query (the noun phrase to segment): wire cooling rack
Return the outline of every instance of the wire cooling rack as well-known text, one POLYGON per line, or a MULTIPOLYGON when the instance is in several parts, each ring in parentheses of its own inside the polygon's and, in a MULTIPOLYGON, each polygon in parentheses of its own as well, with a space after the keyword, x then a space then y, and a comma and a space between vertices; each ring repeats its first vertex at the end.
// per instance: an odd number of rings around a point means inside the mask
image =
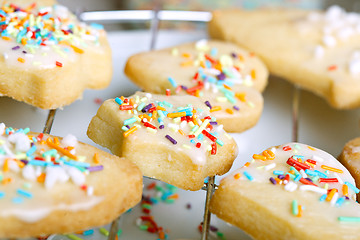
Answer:
MULTIPOLYGON (((339 154, 342 147, 346 141, 360 135, 359 126, 360 110, 340 111, 331 108, 321 99, 281 80, 277 79, 272 79, 270 83, 270 90, 265 91, 264 95, 265 101, 264 114, 262 114, 267 116, 261 118, 259 124, 262 130, 269 139, 260 145, 267 147, 283 143, 288 140, 296 141, 300 140, 305 143, 318 147, 334 155, 339 154), (280 119, 285 116, 289 120, 289 124, 279 125, 280 119), (276 134, 280 131, 287 136, 279 138, 276 134), (277 88, 277 95, 274 95, 273 88, 277 88), (269 117, 269 110, 270 108, 273 115, 269 117), (301 110, 302 115, 299 114, 301 110), (268 126, 272 127, 270 130, 268 126)), ((211 13, 207 12, 175 11, 165 11, 156 9, 151 11, 115 11, 93 12, 86 12, 79 15, 81 19, 85 21, 108 22, 120 22, 149 21, 151 36, 149 40, 149 49, 154 49, 158 41, 159 25, 160 21, 177 21, 208 22, 211 18, 211 13)), ((201 236, 201 240, 205 240, 209 239, 210 218, 209 203, 212 195, 216 188, 215 177, 211 177, 202 189, 206 191, 206 197, 204 206, 203 225, 203 230, 201 236)), ((62 109, 46 111, 47 117, 43 132, 50 133, 55 119, 63 122, 62 109), (55 118, 57 111, 59 116, 55 118)), ((120 217, 111 224, 108 240, 115 240, 115 236, 119 227, 120 217)), ((8 106, 10 102, 5 99, 5 103, 0 102, 0 106, 8 106)), ((5 112, 0 108, 0 115, 6 119, 5 112)), ((35 115, 44 115, 44 110, 30 110, 33 111, 41 111, 35 115)), ((21 114, 15 110, 10 113, 17 114, 21 114)), ((244 134, 249 137, 248 132, 254 133, 250 130, 244 134)), ((251 138, 264 137, 262 136, 251 136, 251 138)))

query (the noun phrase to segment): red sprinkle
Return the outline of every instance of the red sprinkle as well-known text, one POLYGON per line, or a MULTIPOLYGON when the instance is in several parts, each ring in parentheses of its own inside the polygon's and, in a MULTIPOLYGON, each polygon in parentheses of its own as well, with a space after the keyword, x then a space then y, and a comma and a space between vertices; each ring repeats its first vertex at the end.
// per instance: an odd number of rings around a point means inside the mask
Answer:
POLYGON ((199 143, 196 143, 196 147, 199 148, 201 147, 201 143, 197 142, 199 143))
POLYGON ((166 96, 171 96, 171 92, 170 89, 166 89, 166 96))
POLYGON ((328 71, 332 71, 337 70, 337 65, 332 65, 328 67, 328 71))
POLYGON ((318 163, 316 161, 309 159, 306 160, 306 161, 312 164, 316 165, 318 163))
POLYGON ((300 162, 296 160, 291 157, 287 160, 287 162, 286 163, 291 166, 295 167, 297 170, 304 169, 302 170, 309 169, 310 169, 310 166, 301 162, 300 162))
POLYGON ((122 105, 118 108, 121 110, 132 110, 134 107, 131 105, 122 105))
POLYGON ((212 143, 211 145, 212 147, 211 151, 211 155, 216 155, 217 151, 217 147, 216 143, 212 143))
POLYGON ((205 130, 204 130, 201 132, 211 140, 211 141, 216 142, 217 138, 205 130))
POLYGON ((306 185, 310 185, 317 186, 317 185, 310 181, 304 178, 302 178, 301 177, 300 182, 306 185))
POLYGON ((144 125, 146 127, 152 128, 153 129, 157 129, 155 126, 147 122, 145 122, 144 125))
POLYGON ((61 67, 63 67, 63 64, 60 62, 56 61, 56 66, 61 67))
POLYGON ((284 146, 283 149, 283 151, 288 151, 292 149, 290 146, 284 146))
POLYGON ((319 182, 321 183, 325 182, 326 183, 333 183, 338 182, 338 179, 336 178, 319 178, 319 182))

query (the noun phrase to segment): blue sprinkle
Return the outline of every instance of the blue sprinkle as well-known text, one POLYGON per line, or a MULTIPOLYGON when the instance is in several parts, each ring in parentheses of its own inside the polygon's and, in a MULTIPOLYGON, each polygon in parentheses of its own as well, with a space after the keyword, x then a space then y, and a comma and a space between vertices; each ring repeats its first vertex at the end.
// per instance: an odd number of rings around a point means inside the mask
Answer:
POLYGON ((245 175, 248 180, 252 181, 253 179, 253 178, 248 172, 244 171, 243 174, 245 175))
POLYGON ((18 194, 27 198, 32 198, 33 196, 33 194, 25 190, 21 189, 17 189, 17 191, 16 191, 18 194))
POLYGON ((0 199, 4 198, 5 196, 5 192, 0 192, 0 199))
POLYGON ((124 104, 123 103, 123 101, 118 97, 116 97, 115 100, 116 103, 120 105, 124 104))
POLYGON ((65 161, 64 164, 67 165, 71 166, 82 167, 86 168, 90 167, 90 164, 86 162, 82 162, 70 160, 71 161, 65 161))
POLYGON ((93 229, 90 229, 83 232, 84 237, 85 236, 93 235, 94 231, 93 229))
POLYGON ((319 177, 326 178, 328 178, 328 176, 322 172, 318 170, 315 170, 313 171, 317 173, 319 177))
POLYGON ((173 87, 176 88, 177 87, 177 83, 176 82, 172 77, 168 77, 168 80, 173 87))
POLYGON ((192 139, 189 141, 193 144, 196 144, 196 142, 192 139))
POLYGON ((349 187, 357 194, 360 192, 360 190, 352 184, 346 181, 345 184, 349 187))
POLYGON ((36 145, 34 145, 27 151, 26 155, 29 156, 31 156, 34 152, 35 154, 36 149, 37 149, 36 145))
POLYGON ((301 174, 297 175, 294 179, 295 182, 297 182, 303 177, 300 175, 301 174))
POLYGON ((327 196, 327 194, 323 194, 320 198, 319 201, 320 199, 320 202, 326 201, 325 200, 327 196))
POLYGON ((44 161, 36 160, 30 160, 28 164, 38 166, 46 166, 51 164, 44 161))
POLYGON ((103 30, 104 28, 104 26, 100 24, 96 23, 91 23, 90 25, 91 27, 99 30, 103 30))
POLYGON ((210 54, 211 56, 215 57, 217 55, 218 51, 218 49, 216 48, 212 48, 210 54))
POLYGON ((338 207, 342 206, 345 201, 345 197, 343 197, 339 198, 336 202, 335 205, 338 207))
POLYGON ((24 202, 24 199, 20 197, 16 197, 12 199, 12 202, 15 204, 20 204, 24 202))
POLYGON ((201 141, 202 140, 204 139, 204 135, 201 133, 200 133, 197 138, 197 139, 201 141))
POLYGON ((124 126, 129 125, 135 123, 137 120, 135 117, 134 117, 124 120, 123 125, 126 125, 124 126))
POLYGON ((276 170, 274 170, 273 173, 275 175, 283 175, 284 173, 284 171, 276 170))
MULTIPOLYGON (((221 146, 225 145, 224 144, 224 142, 219 139, 217 139, 216 142, 218 144, 221 146)), ((214 135, 215 135, 215 134, 214 133, 214 135)))

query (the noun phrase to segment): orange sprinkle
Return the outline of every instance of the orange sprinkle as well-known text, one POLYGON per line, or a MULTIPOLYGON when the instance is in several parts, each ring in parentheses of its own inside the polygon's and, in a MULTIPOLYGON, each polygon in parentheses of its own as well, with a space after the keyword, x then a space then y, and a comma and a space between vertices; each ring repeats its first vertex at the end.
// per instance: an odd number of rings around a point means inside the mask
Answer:
POLYGON ((155 108, 158 110, 164 111, 167 111, 165 108, 158 106, 155 108))
POLYGON ((17 60, 22 63, 25 63, 25 59, 20 57, 17 59, 17 60))
POLYGON ((248 162, 243 165, 246 167, 250 166, 250 162, 248 162))
POLYGON ((240 61, 244 61, 245 60, 243 56, 242 55, 238 55, 238 57, 240 61))
POLYGON ((135 101, 132 97, 129 101, 129 104, 133 106, 134 106, 135 102, 135 101))
POLYGON ((335 168, 325 165, 321 165, 321 169, 322 167, 323 169, 339 173, 343 173, 343 170, 335 168))
POLYGON ((4 178, 2 181, 3 186, 4 185, 12 182, 12 178, 4 178))
POLYGON ((225 84, 223 84, 224 88, 230 90, 232 90, 232 88, 225 84))
POLYGON ((95 164, 99 164, 100 162, 99 161, 99 157, 98 153, 95 153, 93 157, 93 160, 95 164))
POLYGON ((228 108, 227 107, 226 112, 230 114, 234 114, 234 111, 232 109, 228 108))
POLYGON ((252 79, 256 79, 256 70, 254 69, 251 70, 251 75, 252 79))
POLYGON ((138 127, 136 126, 131 127, 129 130, 128 130, 123 133, 123 136, 126 137, 127 137, 131 134, 138 130, 138 127))
POLYGON ((8 164, 9 160, 10 159, 5 159, 3 166, 3 172, 8 172, 9 170, 9 162, 8 164))
POLYGON ((174 194, 168 197, 170 199, 178 199, 179 197, 179 195, 178 194, 174 194))
POLYGON ((348 185, 344 184, 343 183, 342 189, 343 195, 347 197, 348 197, 348 185))
POLYGON ((195 92, 195 96, 198 97, 200 97, 200 90, 198 88, 195 92))
POLYGON ((222 109, 221 106, 216 106, 212 107, 212 109, 210 109, 210 112, 220 111, 222 109))
POLYGON ((242 174, 238 173, 234 175, 234 179, 238 179, 242 176, 240 175, 242 174))
POLYGON ((252 158, 253 156, 253 159, 259 160, 263 160, 263 161, 267 160, 266 157, 266 156, 261 155, 257 154, 253 154, 252 158))
POLYGON ((193 61, 189 60, 191 61, 185 61, 180 64, 182 66, 180 67, 185 67, 192 66, 193 65, 193 61))
POLYGON ((294 170, 290 170, 289 173, 294 175, 295 173, 295 171, 294 170))
POLYGON ((246 102, 246 93, 236 93, 235 95, 240 101, 245 102, 246 102))
POLYGON ((278 183, 276 184, 281 184, 282 180, 277 177, 276 176, 275 181, 278 183))
POLYGON ((2 39, 8 41, 12 40, 11 39, 10 37, 6 36, 2 36, 2 39))
POLYGON ((250 57, 254 57, 255 55, 255 53, 254 52, 250 52, 249 55, 250 57))
POLYGON ((145 114, 141 115, 144 117, 142 118, 145 118, 149 121, 151 121, 151 117, 149 115, 145 114))
POLYGON ((172 118, 182 117, 186 116, 186 112, 177 112, 173 113, 169 113, 168 112, 167 117, 172 118))
POLYGON ((15 159, 14 159, 17 164, 20 168, 23 168, 25 166, 24 162, 19 161, 21 160, 15 159))
POLYGON ((77 156, 76 156, 72 154, 67 150, 52 142, 51 138, 49 138, 46 140, 46 144, 50 147, 55 149, 59 152, 70 158, 75 159, 73 160, 77 160, 77 156))
POLYGON ((66 150, 70 151, 74 149, 74 147, 70 146, 69 146, 65 148, 66 150))
POLYGON ((186 135, 183 130, 179 129, 178 131, 181 135, 185 136, 186 135))
POLYGON ((331 189, 326 198, 326 201, 330 202, 332 199, 334 195, 337 191, 338 190, 334 188, 332 189, 331 189))
POLYGON ((26 38, 22 38, 21 40, 21 44, 24 45, 28 44, 27 43, 27 42, 26 38))
POLYGON ((162 231, 160 231, 159 234, 159 239, 165 239, 165 233, 162 231))
POLYGON ((189 58, 191 57, 191 54, 189 53, 184 53, 183 52, 182 57, 189 58))
POLYGON ((46 174, 45 173, 41 173, 37 178, 37 182, 43 183, 44 181, 45 183, 46 174))
POLYGON ((220 71, 222 71, 222 65, 219 63, 218 63, 213 67, 216 69, 220 71))
POLYGON ((302 206, 300 205, 298 205, 298 212, 297 217, 302 217, 302 206))
POLYGON ((76 53, 83 54, 84 52, 85 51, 71 44, 70 46, 76 53))
POLYGON ((337 70, 337 65, 332 65, 328 67, 328 71, 332 71, 337 70))
POLYGON ((270 150, 266 150, 262 152, 262 155, 266 157, 267 160, 271 160, 275 159, 275 154, 270 150))
POLYGON ((60 145, 60 141, 59 141, 58 137, 54 137, 54 144, 59 145, 60 145))

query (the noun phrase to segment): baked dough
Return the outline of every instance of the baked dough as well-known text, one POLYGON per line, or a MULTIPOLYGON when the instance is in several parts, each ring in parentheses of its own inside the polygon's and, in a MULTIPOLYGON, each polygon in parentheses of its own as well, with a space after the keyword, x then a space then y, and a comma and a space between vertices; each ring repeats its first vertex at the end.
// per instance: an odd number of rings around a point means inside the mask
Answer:
POLYGON ((242 168, 222 180, 211 201, 210 211, 222 219, 241 228, 255 239, 307 239, 311 240, 320 239, 360 239, 360 206, 355 201, 355 193, 352 187, 355 183, 349 172, 333 157, 328 153, 304 144, 296 143, 290 143, 268 149, 262 153, 252 157, 257 160, 252 160, 242 168), (286 185, 287 173, 292 170, 288 162, 295 167, 293 171, 295 180, 292 176, 286 185), (307 169, 304 176, 303 170, 298 173, 297 169, 307 169), (308 178, 312 179, 313 183, 319 187, 306 184, 312 184, 308 178))
MULTIPOLYGON (((360 138, 357 138, 353 139, 347 143, 345 145, 342 152, 338 158, 338 159, 349 171, 354 178, 357 185, 357 187, 359 187, 360 179, 360 138)), ((359 195, 358 193, 357 198, 359 201, 360 193, 359 195)))
POLYGON ((248 11, 238 9, 213 11, 213 17, 209 25, 209 33, 211 37, 234 42, 257 54, 265 63, 272 74, 282 77, 291 82, 324 98, 334 107, 341 109, 355 108, 360 106, 360 15, 356 13, 347 13, 338 6, 332 6, 325 12, 321 12, 293 9, 264 9, 248 11))
POLYGON ((192 96, 167 96, 138 92, 134 95, 126 98, 109 99, 102 104, 97 113, 92 119, 88 128, 87 135, 96 143, 107 148, 114 154, 130 160, 137 165, 145 176, 158 179, 183 189, 190 190, 199 190, 203 185, 206 176, 221 175, 228 171, 237 155, 237 146, 233 138, 227 134, 210 114, 206 105, 197 98, 192 96))
POLYGON ((117 157, 86 144, 77 141, 74 136, 69 135, 62 138, 31 132, 27 133, 29 129, 15 130, 9 127, 5 128, 5 124, 0 124, 0 166, 1 170, 0 201, 1 205, 0 216, 0 238, 19 238, 35 236, 45 236, 56 233, 64 233, 75 232, 97 226, 107 224, 140 201, 142 192, 142 174, 136 166, 126 159, 117 157))
POLYGON ((125 72, 128 77, 144 91, 159 94, 165 94, 167 89, 171 90, 171 94, 182 95, 193 95, 199 97, 203 102, 208 101, 209 105, 214 108, 212 114, 216 117, 218 122, 224 125, 224 129, 229 132, 241 132, 248 129, 256 124, 261 114, 263 107, 263 99, 259 91, 263 91, 267 83, 268 72, 263 63, 253 54, 240 48, 233 44, 220 41, 213 41, 201 40, 197 42, 184 44, 171 48, 141 53, 131 56, 128 60, 125 67, 125 72), (220 106, 220 110, 215 111, 220 106))
POLYGON ((111 53, 105 31, 98 25, 89 26, 79 22, 76 18, 66 7, 59 5, 50 5, 43 8, 43 4, 50 4, 54 1, 40 1, 36 4, 32 1, 15 1, 16 6, 8 3, 2 5, 1 10, 5 12, 6 24, 1 24, 2 30, 0 36, 0 94, 45 109, 53 109, 65 106, 80 98, 85 88, 97 89, 107 87, 111 80, 112 72, 111 53), (18 8, 29 12, 18 11, 10 13, 18 8))

